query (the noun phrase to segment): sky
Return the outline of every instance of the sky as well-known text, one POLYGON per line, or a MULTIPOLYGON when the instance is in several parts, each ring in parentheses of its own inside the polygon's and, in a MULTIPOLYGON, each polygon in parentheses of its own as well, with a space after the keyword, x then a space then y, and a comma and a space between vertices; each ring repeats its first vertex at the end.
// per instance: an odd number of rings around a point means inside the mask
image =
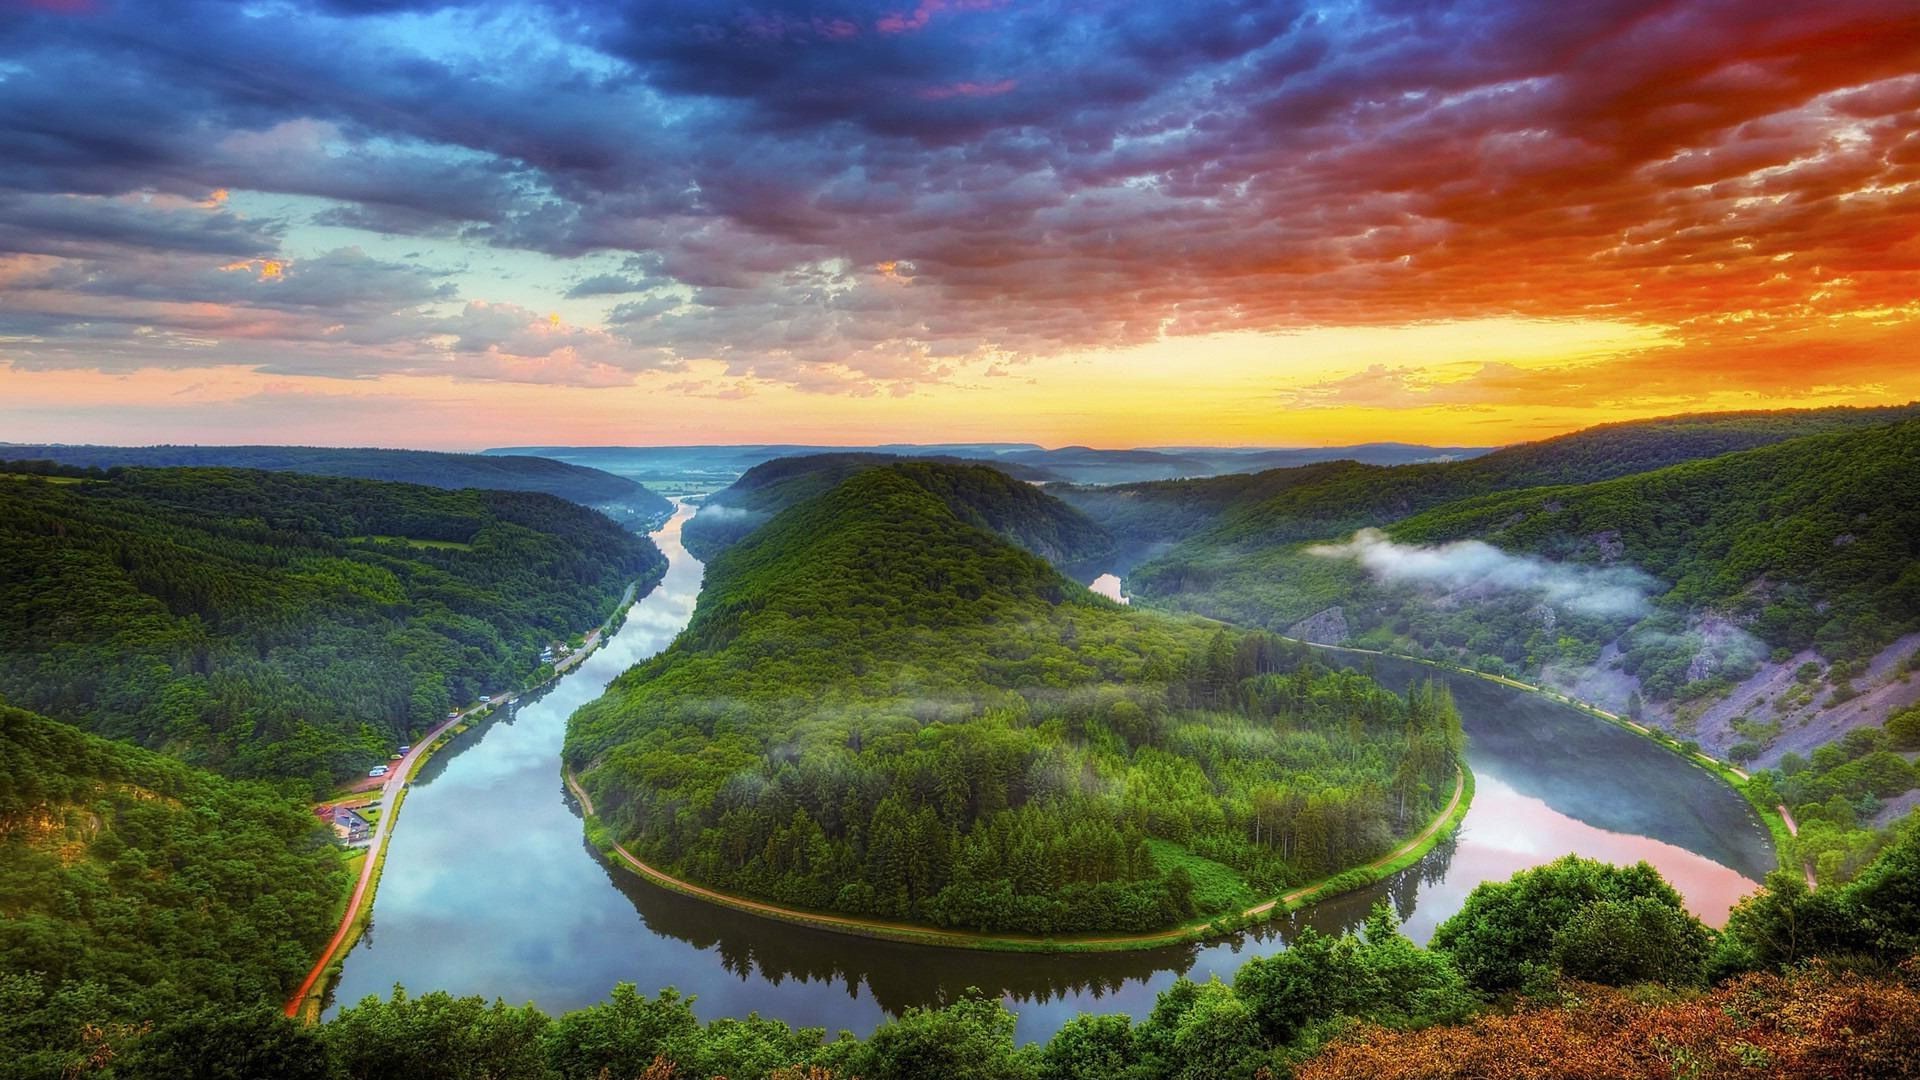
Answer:
POLYGON ((1333 445, 1382 440, 1489 446, 1626 418, 1705 410, 1902 402, 1920 398, 1920 5, 1903 0, 1706 0, 1215 2, 956 0, 503 3, 496 0, 0 0, 0 441, 274 443, 472 448, 495 445, 1015 440, 1057 445, 1333 445))

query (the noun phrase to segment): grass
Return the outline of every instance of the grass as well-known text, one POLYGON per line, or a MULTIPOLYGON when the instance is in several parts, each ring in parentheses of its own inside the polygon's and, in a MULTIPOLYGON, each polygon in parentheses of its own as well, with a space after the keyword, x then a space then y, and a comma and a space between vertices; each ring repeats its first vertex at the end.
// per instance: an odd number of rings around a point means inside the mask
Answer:
POLYGON ((464 542, 425 539, 383 534, 370 534, 347 538, 353 541, 366 542, 395 542, 422 549, 455 550, 468 551, 472 550, 472 544, 464 542))
POLYGON ((1147 843, 1155 870, 1164 875, 1176 867, 1184 867, 1195 886, 1193 898, 1198 909, 1210 913, 1242 910, 1255 902, 1256 898, 1250 887, 1239 872, 1226 865, 1194 853, 1180 845, 1167 840, 1149 839, 1147 843))

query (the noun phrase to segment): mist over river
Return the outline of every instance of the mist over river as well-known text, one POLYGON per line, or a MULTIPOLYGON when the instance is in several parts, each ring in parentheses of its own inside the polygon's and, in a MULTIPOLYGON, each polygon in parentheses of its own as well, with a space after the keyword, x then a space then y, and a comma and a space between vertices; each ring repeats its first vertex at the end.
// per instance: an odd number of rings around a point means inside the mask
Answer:
POLYGON ((405 985, 412 995, 437 990, 536 1004, 553 1014, 602 1000, 615 982, 634 981, 645 994, 670 984, 695 997, 703 1019, 757 1012, 799 1025, 867 1033, 887 1015, 911 1005, 944 1002, 971 985, 1002 994, 1019 1016, 1022 1039, 1045 1039, 1078 1011, 1148 1012, 1156 993, 1180 975, 1229 978, 1248 957, 1280 949, 1299 923, 1334 931, 1358 924, 1376 898, 1390 897, 1412 937, 1423 942, 1477 884, 1573 852, 1615 862, 1648 860, 1679 889, 1691 909, 1712 925, 1775 864, 1770 838, 1742 798, 1696 766, 1638 736, 1532 694, 1404 661, 1329 653, 1329 661, 1365 668, 1396 691, 1429 677, 1449 680, 1464 719, 1477 796, 1457 835, 1416 865, 1368 889, 1329 901, 1260 931, 1209 944, 1126 953, 1045 956, 974 952, 879 942, 760 919, 661 890, 603 863, 585 844, 578 814, 563 786, 558 761, 567 717, 630 666, 663 649, 688 622, 704 568, 680 546, 680 529, 693 510, 684 505, 654 538, 671 562, 667 574, 605 645, 554 686, 464 734, 420 772, 396 825, 369 933, 347 958, 332 1008, 405 985))

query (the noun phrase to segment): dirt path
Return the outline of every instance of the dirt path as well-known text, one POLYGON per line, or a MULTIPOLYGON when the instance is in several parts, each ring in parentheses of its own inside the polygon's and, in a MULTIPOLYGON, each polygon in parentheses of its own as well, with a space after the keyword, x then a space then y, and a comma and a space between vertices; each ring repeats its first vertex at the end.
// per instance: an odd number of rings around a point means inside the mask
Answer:
MULTIPOLYGON (((716 891, 668 874, 637 858, 617 841, 612 848, 629 867, 658 885, 728 907, 775 919, 842 932, 929 944, 978 949, 1002 946, 1044 948, 1050 946, 1068 949, 1082 946, 1130 948, 1174 944, 1190 939, 1205 923, 1140 934, 1096 937, 1067 937, 980 933, 934 928, 916 924, 866 919, 795 909, 716 891)), ((1456 787, 1448 804, 1420 834, 1362 868, 1376 870, 1401 859, 1433 839, 1448 826, 1466 794, 1466 774, 1463 767, 1456 775, 1456 787)), ((1262 916, 1278 906, 1289 905, 1313 893, 1323 883, 1313 883, 1241 911, 1242 918, 1262 916)), ((593 803, 569 767, 564 770, 564 780, 589 818, 594 814, 593 803)))
POLYGON ((484 706, 480 706, 446 719, 418 741, 401 761, 394 763, 380 787, 379 816, 367 850, 366 859, 338 927, 309 973, 285 1005, 285 1014, 290 1017, 297 1016, 303 1003, 325 971, 347 936, 368 895, 380 864, 380 858, 394 821, 396 800, 415 764, 444 732, 484 706))

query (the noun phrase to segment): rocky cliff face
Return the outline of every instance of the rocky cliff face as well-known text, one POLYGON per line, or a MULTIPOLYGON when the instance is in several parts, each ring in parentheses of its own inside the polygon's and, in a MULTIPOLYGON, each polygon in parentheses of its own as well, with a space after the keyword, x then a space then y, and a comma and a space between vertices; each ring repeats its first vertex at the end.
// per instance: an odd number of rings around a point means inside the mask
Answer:
POLYGON ((1320 611, 1295 623, 1285 631, 1286 636, 1318 644, 1342 644, 1349 638, 1350 630, 1343 607, 1335 606, 1320 611))

